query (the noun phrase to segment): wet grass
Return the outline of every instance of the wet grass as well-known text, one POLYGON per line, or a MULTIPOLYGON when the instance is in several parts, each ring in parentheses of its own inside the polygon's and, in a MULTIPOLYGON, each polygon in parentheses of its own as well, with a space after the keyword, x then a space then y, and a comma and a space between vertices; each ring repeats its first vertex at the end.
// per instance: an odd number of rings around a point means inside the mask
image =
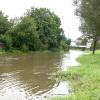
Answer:
POLYGON ((98 50, 95 55, 90 54, 92 53, 84 55, 83 55, 78 58, 77 61, 79 61, 81 65, 79 66, 74 67, 70 67, 67 72, 58 72, 57 76, 59 76, 57 77, 63 80, 69 80, 73 91, 73 92, 74 93, 69 96, 58 98, 60 97, 53 98, 53 100, 100 100, 100 50, 98 50))
POLYGON ((52 98, 52 100, 68 100, 68 97, 54 97, 56 98, 52 98))
POLYGON ((33 53, 57 53, 64 54, 65 52, 69 52, 67 51, 60 50, 58 51, 54 51, 48 50, 34 51, 24 51, 17 49, 12 49, 8 51, 9 50, 6 51, 5 49, 1 49, 0 47, 0 56, 11 55, 15 56, 18 55, 23 55, 33 53))
POLYGON ((5 49, 0 49, 0 56, 11 55, 19 55, 26 54, 26 52, 23 52, 19 50, 15 49, 13 49, 9 51, 3 50, 5 49))

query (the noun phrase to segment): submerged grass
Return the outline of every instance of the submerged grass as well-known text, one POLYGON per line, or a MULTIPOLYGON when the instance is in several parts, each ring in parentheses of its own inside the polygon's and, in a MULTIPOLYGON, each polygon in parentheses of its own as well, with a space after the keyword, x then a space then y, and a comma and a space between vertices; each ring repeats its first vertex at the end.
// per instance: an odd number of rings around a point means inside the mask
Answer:
POLYGON ((70 80, 70 84, 73 88, 73 94, 67 97, 68 96, 59 98, 57 97, 52 99, 55 100, 100 100, 100 50, 98 50, 95 55, 92 55, 91 53, 80 56, 77 60, 79 61, 81 65, 79 66, 74 67, 70 67, 67 72, 60 72, 57 74, 58 78, 62 79, 63 80, 70 80))

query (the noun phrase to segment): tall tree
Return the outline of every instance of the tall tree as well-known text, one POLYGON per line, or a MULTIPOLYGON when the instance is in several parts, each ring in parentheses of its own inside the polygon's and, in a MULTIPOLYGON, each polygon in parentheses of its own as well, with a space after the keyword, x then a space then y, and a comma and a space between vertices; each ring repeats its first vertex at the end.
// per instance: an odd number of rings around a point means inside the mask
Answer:
POLYGON ((75 0, 75 2, 74 2, 77 6, 76 13, 79 17, 80 15, 81 23, 80 30, 82 31, 85 36, 87 36, 87 38, 92 38, 94 42, 93 51, 93 55, 95 53, 96 43, 97 42, 99 38, 97 37, 100 37, 100 0, 75 0))
POLYGON ((11 25, 10 21, 8 21, 8 17, 6 16, 0 11, 0 34, 5 34, 10 28, 12 24, 11 25))
POLYGON ((61 40, 61 36, 63 32, 64 31, 60 28, 61 24, 60 18, 48 9, 44 8, 39 8, 41 9, 35 8, 31 8, 27 13, 27 15, 35 19, 35 21, 37 25, 37 30, 39 33, 39 37, 41 41, 42 45, 45 45, 45 48, 48 49, 55 48, 59 48, 61 40))
POLYGON ((19 23, 13 27, 12 28, 8 33, 10 33, 12 37, 13 41, 13 47, 15 47, 21 49, 25 49, 26 48, 30 50, 37 50, 39 47, 39 36, 37 31, 36 30, 36 25, 34 21, 34 19, 32 19, 32 18, 28 16, 25 16, 20 19, 19 23))
POLYGON ((25 51, 28 50, 36 51, 39 50, 55 50, 66 49, 67 45, 70 45, 70 40, 67 40, 65 37, 63 29, 61 27, 61 22, 59 17, 48 9, 44 8, 32 8, 26 13, 27 14, 19 19, 17 18, 11 19, 9 22, 8 19, 3 13, 1 13, 0 17, 0 34, 2 34, 0 40, 6 44, 9 48, 9 49, 13 47, 19 49, 19 50, 21 49, 25 51), (13 25, 12 27, 10 26, 13 25))

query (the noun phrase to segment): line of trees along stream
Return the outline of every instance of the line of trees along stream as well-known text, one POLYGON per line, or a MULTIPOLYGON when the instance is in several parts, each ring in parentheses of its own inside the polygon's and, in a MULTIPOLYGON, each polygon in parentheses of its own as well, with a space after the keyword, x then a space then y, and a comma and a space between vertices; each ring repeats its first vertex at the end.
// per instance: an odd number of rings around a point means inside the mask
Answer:
POLYGON ((14 48, 17 49, 25 51, 29 51, 29 50, 33 51, 44 50, 51 50, 56 49, 60 50, 61 49, 65 50, 70 44, 71 40, 66 38, 64 34, 64 32, 62 28, 61 27, 61 22, 59 17, 48 9, 44 8, 31 8, 29 11, 28 9, 24 16, 18 19, 19 18, 13 18, 15 19, 8 20, 8 17, 6 16, 1 12, 0 13, 0 42, 4 43, 5 44, 5 48, 6 50, 10 50, 14 48))

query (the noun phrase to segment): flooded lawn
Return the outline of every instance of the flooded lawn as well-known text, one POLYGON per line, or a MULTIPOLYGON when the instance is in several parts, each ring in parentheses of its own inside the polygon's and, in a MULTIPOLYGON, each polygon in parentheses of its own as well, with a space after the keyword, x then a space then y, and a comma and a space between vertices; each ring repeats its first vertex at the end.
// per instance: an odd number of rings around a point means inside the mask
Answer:
POLYGON ((50 78, 52 73, 53 73, 59 70, 66 70, 68 66, 75 64, 76 64, 75 59, 78 56, 83 52, 80 51, 71 51, 62 55, 58 53, 51 53, 53 52, 45 53, 33 53, 17 56, 1 56, 0 59, 0 100, 41 100, 53 95, 61 95, 68 94, 69 88, 68 83, 62 82, 58 82, 57 80, 53 79, 50 78))

